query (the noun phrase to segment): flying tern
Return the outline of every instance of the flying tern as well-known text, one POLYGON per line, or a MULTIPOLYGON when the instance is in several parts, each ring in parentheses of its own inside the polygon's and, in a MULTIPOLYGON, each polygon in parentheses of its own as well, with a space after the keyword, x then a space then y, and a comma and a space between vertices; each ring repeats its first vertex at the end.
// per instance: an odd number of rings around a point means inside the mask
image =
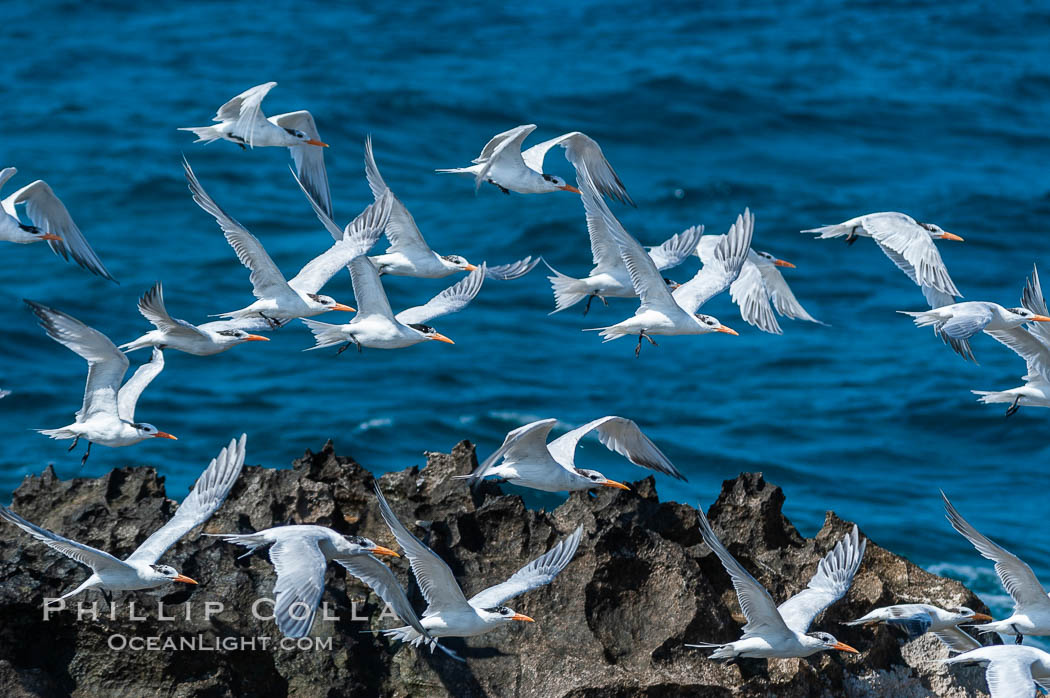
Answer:
POLYGON ((324 589, 325 570, 328 562, 335 562, 373 589, 382 600, 390 605, 394 612, 429 642, 437 643, 421 625, 403 589, 390 569, 373 555, 400 557, 397 553, 361 536, 344 536, 329 528, 316 525, 288 525, 246 534, 204 534, 220 537, 227 542, 247 547, 249 551, 239 557, 251 555, 255 550, 269 546, 269 558, 276 572, 274 616, 279 629, 287 637, 298 638, 306 636, 312 627, 324 589))
POLYGON ((930 631, 945 645, 953 651, 964 652, 982 646, 972 637, 958 626, 962 624, 971 624, 978 621, 993 621, 992 617, 965 607, 960 607, 947 610, 931 604, 900 604, 878 608, 855 620, 843 623, 850 626, 860 625, 871 626, 882 624, 903 630, 911 640, 930 631))
POLYGON ((0 506, 0 517, 24 530, 33 537, 79 563, 89 566, 94 573, 79 586, 61 596, 58 600, 65 599, 89 589, 98 589, 111 603, 111 592, 156 588, 172 582, 181 582, 197 585, 196 581, 181 574, 169 566, 156 564, 162 555, 177 541, 197 526, 206 522, 222 504, 241 472, 244 462, 246 436, 242 434, 239 440, 233 440, 221 450, 198 479, 192 490, 169 521, 145 540, 123 561, 108 553, 63 537, 29 522, 5 507, 0 506))
POLYGON ((964 359, 975 360, 968 341, 977 334, 983 331, 1002 341, 1006 333, 1016 329, 1021 329, 1022 324, 1038 322, 1050 322, 1050 317, 1035 313, 1023 307, 1006 308, 995 303, 980 301, 969 301, 939 307, 926 311, 898 311, 913 318, 915 325, 919 327, 932 326, 936 335, 946 340, 954 340, 960 344, 950 344, 964 359))
POLYGON ((242 149, 258 146, 288 147, 299 178, 314 198, 332 215, 332 203, 322 148, 327 146, 320 138, 314 119, 309 111, 303 110, 282 114, 267 118, 263 114, 260 103, 277 82, 269 82, 251 88, 235 97, 219 108, 213 120, 219 123, 210 126, 179 128, 196 134, 198 142, 207 143, 221 139, 237 143, 242 149))
MULTIPOLYGON (((277 321, 313 316, 332 310, 353 312, 354 308, 338 303, 331 297, 317 294, 320 289, 359 252, 357 248, 360 243, 340 240, 305 266, 293 279, 287 281, 256 237, 219 207, 201 186, 188 162, 184 159, 183 163, 190 190, 196 203, 215 218, 242 264, 252 272, 250 278, 257 301, 246 308, 219 315, 231 318, 261 317, 276 325, 277 321)), ((381 198, 367 208, 347 227, 361 231, 360 239, 369 239, 373 242, 380 235, 389 215, 390 198, 381 198)))
POLYGON ((598 471, 578 468, 574 464, 575 451, 581 439, 592 431, 596 431, 600 442, 609 449, 623 456, 633 463, 682 480, 687 480, 650 439, 645 435, 634 421, 619 416, 606 416, 590 422, 563 435, 548 444, 547 439, 557 419, 545 419, 527 424, 508 433, 503 445, 491 455, 471 474, 457 477, 476 487, 488 476, 498 477, 512 484, 550 492, 585 490, 601 486, 622 489, 629 489, 626 485, 608 479, 598 471))
MULTIPOLYGON (((543 555, 523 567, 502 583, 489 587, 467 599, 449 567, 438 555, 409 532, 390 508, 377 483, 376 490, 382 516, 411 564, 411 568, 427 605, 420 624, 433 638, 478 636, 514 621, 534 622, 532 618, 515 612, 503 605, 512 598, 550 583, 572 561, 584 531, 582 525, 543 555)), ((403 627, 382 631, 387 635, 416 646, 428 641, 412 624, 403 627)))
POLYGON ((176 439, 172 435, 158 430, 152 424, 135 422, 135 408, 141 393, 164 368, 164 359, 161 351, 155 347, 150 362, 139 367, 129 381, 121 385, 129 364, 128 358, 103 334, 63 312, 26 300, 27 304, 40 319, 40 324, 52 339, 62 344, 86 360, 89 368, 82 407, 76 414, 74 423, 61 428, 37 430, 53 439, 73 439, 70 452, 76 447, 81 436, 88 440, 88 447, 80 464, 86 463, 93 443, 111 447, 129 446, 150 438, 176 439))
POLYGON ((703 511, 698 509, 702 537, 719 559, 729 575, 739 600, 741 610, 747 621, 742 639, 725 644, 709 643, 686 645, 701 648, 715 648, 710 658, 731 660, 739 657, 762 658, 807 657, 823 650, 836 650, 858 653, 857 649, 836 640, 829 632, 807 632, 811 624, 827 607, 845 596, 861 563, 866 546, 866 540, 860 540, 856 526, 821 560, 807 587, 778 607, 768 592, 727 550, 714 532, 703 511))
POLYGON ((986 666, 985 675, 991 698, 1032 698, 1050 690, 1050 654, 1038 648, 1029 646, 1015 646, 994 645, 977 648, 944 660, 944 664, 953 665, 982 664, 986 666), (1045 690, 1037 693, 1037 684, 1045 690))
POLYGON ((1024 635, 1050 635, 1050 599, 1032 570, 1027 564, 979 532, 962 517, 942 492, 947 517, 954 529, 968 540, 983 557, 995 562, 995 570, 1003 587, 1012 598, 1014 605, 1014 613, 1004 620, 985 623, 974 626, 979 633, 992 632, 1015 636, 1016 644, 1021 644, 1024 635))
POLYGON ((198 356, 207 356, 223 352, 239 344, 249 341, 270 341, 266 338, 229 325, 234 321, 218 321, 195 326, 185 321, 171 317, 165 307, 161 282, 157 281, 139 300, 138 307, 140 312, 156 329, 119 347, 127 353, 145 347, 170 348, 198 356))
MULTIPOLYGON (((72 258, 78 265, 94 274, 115 282, 74 221, 66 208, 47 183, 37 179, 0 201, 3 212, 0 216, 0 240, 22 244, 43 241, 47 241, 52 251, 66 259, 72 258), (27 214, 32 224, 24 224, 19 216, 17 205, 25 204, 27 214)), ((0 189, 17 172, 16 168, 8 167, 0 171, 0 189)))
MULTIPOLYGON (((785 317, 823 324, 811 315, 798 301, 778 268, 795 268, 794 264, 775 257, 770 253, 749 249, 746 259, 740 268, 739 275, 729 288, 731 298, 739 307, 742 318, 749 324, 771 334, 783 334, 773 310, 785 317)), ((717 249, 724 235, 702 237, 697 251, 704 265, 716 260, 717 249)))
POLYGON ((474 176, 477 190, 483 182, 489 182, 508 195, 510 191, 525 194, 535 194, 565 191, 580 193, 578 189, 559 177, 543 172, 543 162, 548 151, 558 144, 565 149, 566 159, 575 167, 578 177, 581 170, 589 171, 598 192, 634 206, 622 182, 605 157, 597 142, 582 132, 571 132, 533 146, 522 152, 523 140, 536 129, 535 125, 529 124, 516 127, 493 137, 485 146, 471 167, 435 170, 439 172, 474 176))

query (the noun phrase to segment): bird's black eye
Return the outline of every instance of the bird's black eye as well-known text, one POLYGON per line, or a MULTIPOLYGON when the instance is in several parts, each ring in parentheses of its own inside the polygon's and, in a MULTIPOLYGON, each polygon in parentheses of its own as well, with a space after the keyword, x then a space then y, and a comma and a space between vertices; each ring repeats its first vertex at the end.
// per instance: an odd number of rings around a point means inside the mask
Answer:
POLYGON ((557 180, 554 176, 547 174, 542 174, 542 177, 547 181, 553 183, 557 180))

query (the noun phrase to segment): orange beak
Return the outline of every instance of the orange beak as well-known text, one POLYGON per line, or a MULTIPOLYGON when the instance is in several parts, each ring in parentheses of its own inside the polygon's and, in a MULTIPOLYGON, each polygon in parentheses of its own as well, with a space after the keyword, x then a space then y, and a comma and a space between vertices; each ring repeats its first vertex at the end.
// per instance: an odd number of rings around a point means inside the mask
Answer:
POLYGON ((339 303, 335 303, 330 309, 330 310, 350 312, 356 312, 356 309, 350 306, 339 303))
POLYGON ((779 267, 792 268, 796 268, 796 265, 781 259, 774 260, 774 265, 779 267))
POLYGON ((455 344, 455 342, 446 336, 436 332, 431 335, 427 337, 432 340, 439 341, 451 344, 455 344))
POLYGON ((629 487, 621 483, 607 480, 601 484, 604 486, 608 487, 621 489, 625 490, 630 491, 629 487))
POLYGON ((940 239, 956 241, 962 242, 964 239, 957 235, 948 232, 944 232, 940 236, 939 235, 940 239))
POLYGON ((469 263, 463 268, 468 271, 473 271, 477 269, 477 265, 469 264, 469 263))
POLYGON ((373 554, 386 555, 399 558, 401 556, 394 551, 388 548, 378 545, 368 551, 373 554))
POLYGON ((263 336, 259 335, 249 334, 244 339, 244 341, 270 341, 268 337, 263 336))
POLYGON ((519 613, 517 613, 511 617, 511 621, 512 620, 527 622, 536 622, 532 618, 519 613))
POLYGON ((329 147, 328 144, 316 139, 310 139, 304 142, 315 146, 324 147, 329 147))
POLYGON ((980 613, 974 613, 972 620, 976 621, 989 622, 994 620, 992 616, 986 614, 980 613))
POLYGON ((59 235, 51 233, 45 233, 38 236, 38 239, 43 240, 61 241, 63 239, 59 235))
POLYGON ((859 651, 852 647, 844 643, 840 642, 836 642, 832 649, 853 653, 859 654, 859 651))
POLYGON ((159 431, 154 435, 154 438, 161 438, 173 440, 179 440, 173 435, 165 432, 159 431))
POLYGON ((1042 322, 1050 322, 1050 317, 1045 316, 1041 315, 1034 315, 1031 319, 1031 321, 1042 322))
POLYGON ((738 332, 726 326, 722 326, 718 328, 715 331, 728 334, 738 336, 738 332))
POLYGON ((563 190, 572 192, 580 195, 580 190, 572 185, 567 184, 559 188, 563 190))
POLYGON ((186 576, 179 574, 172 581, 196 585, 198 585, 198 582, 186 576))

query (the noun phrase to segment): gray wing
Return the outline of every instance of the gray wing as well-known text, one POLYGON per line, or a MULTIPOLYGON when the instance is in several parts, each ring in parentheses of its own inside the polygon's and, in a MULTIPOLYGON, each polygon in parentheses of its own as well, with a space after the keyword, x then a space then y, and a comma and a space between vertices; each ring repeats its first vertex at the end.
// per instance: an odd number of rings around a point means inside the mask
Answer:
POLYGON ((1011 657, 1007 659, 999 659, 989 662, 985 676, 989 688, 990 698, 1032 698, 1038 694, 1031 670, 1031 660, 1026 661, 1020 658, 1011 657))
POLYGON ((733 301, 738 305, 742 318, 748 323, 765 332, 778 335, 782 334, 782 330, 773 312, 770 295, 763 279, 759 266, 749 260, 742 265, 738 277, 730 286, 730 295, 733 301))
POLYGON ((955 315, 938 328, 940 334, 954 339, 967 340, 982 331, 993 319, 993 314, 990 308, 983 306, 969 306, 965 313, 955 315))
POLYGON ((559 145, 564 148, 566 158, 574 167, 578 173, 585 169, 589 174, 598 192, 624 203, 635 205, 617 174, 605 157, 598 143, 582 132, 570 132, 533 146, 520 155, 527 167, 539 173, 543 173, 543 162, 546 154, 552 147, 559 145))
POLYGON ((228 242, 236 253, 240 262, 251 271, 250 280, 253 286, 253 292, 256 298, 276 298, 291 292, 283 275, 274 263, 258 239, 239 223, 225 212, 207 193, 200 184, 187 160, 183 158, 184 170, 193 199, 202 209, 214 217, 222 230, 228 242))
POLYGON ((278 576, 274 586, 275 598, 274 616, 279 630, 287 637, 297 638, 306 636, 311 629, 324 588, 324 580, 327 561, 320 549, 316 536, 286 536, 270 547, 269 556, 278 576))
POLYGON ((553 458, 565 467, 572 469, 575 451, 580 440, 591 431, 596 430, 600 441, 605 447, 621 455, 636 465, 654 470, 682 480, 686 479, 660 450, 641 430, 633 420, 615 416, 606 416, 590 422, 559 437, 546 446, 553 458))
POLYGON ((678 266, 687 258, 695 253, 700 240, 704 232, 704 225, 691 227, 680 233, 674 235, 659 246, 649 250, 649 254, 658 270, 664 270, 678 266))
MULTIPOLYGON (((294 164, 297 177, 313 199, 318 202, 329 217, 333 217, 333 209, 328 179, 324 159, 324 147, 306 144, 289 147, 289 150, 294 164)), ((301 131, 311 140, 320 141, 320 136, 313 117, 309 111, 302 110, 270 117, 269 121, 280 127, 301 131)))
POLYGON ((483 262, 480 267, 476 268, 463 279, 439 293, 424 305, 409 308, 397 314, 394 319, 405 325, 414 324, 425 324, 429 319, 460 311, 470 303, 479 292, 486 277, 486 266, 483 262))
POLYGON ((145 389, 164 368, 164 359, 163 352, 158 347, 154 347, 150 361, 140 366, 133 375, 118 391, 117 400, 118 416, 125 421, 134 422, 136 405, 142 393, 145 389))
POLYGON ((242 135, 249 147, 253 147, 255 129, 264 118, 261 108, 261 103, 270 90, 278 84, 275 82, 269 82, 250 88, 225 104, 218 110, 215 120, 219 122, 230 120, 235 120, 234 131, 242 135))
POLYGON ((909 262, 914 272, 913 281, 920 285, 928 285, 942 292, 957 296, 961 295, 949 275, 937 248, 928 231, 904 214, 890 212, 863 217, 862 225, 883 250, 891 249, 909 262))
POLYGON ((778 313, 785 317, 812 322, 823 325, 824 323, 812 316, 798 301, 780 271, 775 265, 767 264, 758 268, 767 290, 778 313))
MULTIPOLYGON (((490 140, 475 163, 483 165, 476 175, 476 189, 480 188, 493 164, 502 160, 507 162, 509 167, 520 165, 525 168, 529 165, 523 160, 521 147, 524 140, 537 126, 529 124, 519 126, 495 137, 490 140)), ((541 169, 536 171, 542 173, 541 169)))
POLYGON ((418 616, 393 572, 373 555, 354 555, 332 558, 339 564, 373 590, 384 602, 390 606, 402 621, 432 642, 437 642, 421 624, 418 616))
POLYGON ((107 570, 127 569, 128 565, 108 553, 63 537, 28 521, 0 504, 0 518, 14 524, 36 539, 79 563, 89 566, 96 572, 107 570))
POLYGON ((392 197, 385 195, 371 204, 353 221, 346 228, 343 239, 336 241, 328 250, 309 262, 288 284, 292 289, 306 293, 316 293, 340 270, 347 266, 351 260, 368 252, 381 235, 389 217, 392 197))
POLYGON ((860 540, 857 528, 855 524, 852 529, 818 564, 818 569, 805 589, 779 606, 778 610, 789 628, 800 633, 807 632, 814 619, 831 604, 845 596, 861 563, 866 546, 867 540, 860 540))
MULTIPOLYGON (((1050 381, 1050 347, 1023 325, 1006 330, 988 331, 987 334, 1012 350, 1026 361, 1028 376, 1041 377, 1050 381)), ((1034 325, 1039 323, 1030 323, 1034 325)))
POLYGON ((95 274, 112 281, 116 281, 107 270, 82 233, 61 201, 54 193, 47 183, 42 180, 37 180, 18 190, 4 200, 3 207, 12 212, 17 204, 25 204, 27 215, 35 226, 44 232, 60 235, 61 240, 48 240, 51 249, 65 259, 71 258, 81 267, 95 274))
POLYGON ((367 256, 362 255, 355 258, 350 262, 349 266, 358 315, 362 317, 374 314, 393 319, 393 313, 375 265, 367 256))
POLYGON ((431 249, 424 239, 410 212, 386 184, 378 170, 373 154, 371 137, 367 135, 365 145, 365 161, 366 177, 376 201, 388 193, 392 200, 389 218, 385 231, 390 244, 388 251, 400 251, 410 256, 432 253, 431 249))
MULTIPOLYGON (((1027 281, 1022 297, 1022 306, 1038 315, 1050 316, 1040 284, 1037 268, 1033 264, 1033 274, 1027 281)), ((1046 343, 1050 344, 1050 328, 1043 323, 1029 323, 1030 331, 1046 343)))
POLYGON ((1050 599, 1029 565, 979 532, 962 517, 942 492, 947 517, 954 529, 966 538, 982 556, 995 563, 995 570, 1003 587, 1013 599, 1016 614, 1033 610, 1043 613, 1050 611, 1050 599))
POLYGON ((491 468, 503 460, 522 461, 543 461, 550 456, 547 443, 547 439, 551 430, 557 424, 557 419, 549 418, 524 425, 509 432, 500 448, 493 453, 476 469, 470 475, 457 477, 469 480, 473 486, 477 486, 488 473, 491 468))
POLYGON ((716 555, 729 575, 737 595, 741 610, 747 621, 743 629, 745 638, 755 635, 770 636, 786 636, 792 634, 768 592, 728 551, 714 532, 703 510, 699 506, 697 510, 700 530, 704 540, 716 555))
POLYGON ((932 632, 942 643, 952 650, 958 652, 964 652, 976 649, 982 646, 979 642, 966 632, 957 626, 952 626, 942 630, 932 632))
POLYGON ((77 422, 100 412, 118 416, 117 395, 130 361, 105 335, 63 312, 26 300, 27 304, 40 319, 40 325, 52 339, 62 344, 86 360, 89 366, 82 407, 77 413, 77 422))
POLYGON ((175 514, 167 523, 151 535, 128 557, 128 561, 139 561, 153 564, 178 540, 198 525, 205 523, 222 504, 239 476, 244 464, 246 435, 242 434, 239 440, 232 440, 213 460, 197 480, 190 494, 183 500, 175 514))
POLYGON ((207 337, 207 335, 195 326, 185 321, 171 317, 166 309, 163 296, 162 285, 158 280, 139 300, 138 307, 140 314, 158 329, 167 334, 178 334, 190 337, 207 337))
POLYGON ((582 525, 546 553, 520 569, 504 582, 486 589, 473 596, 469 601, 470 605, 476 608, 489 609, 502 605, 507 601, 529 591, 551 583, 554 579, 569 563, 575 554, 581 540, 583 529, 582 525))
POLYGON ((438 555, 409 532, 393 512, 376 482, 375 489, 380 509, 384 520, 408 558, 414 575, 421 592, 428 605, 423 617, 442 610, 465 610, 469 605, 450 568, 438 555))
POLYGON ((743 215, 739 215, 731 229, 717 245, 712 263, 706 265, 689 281, 675 289, 672 295, 676 303, 687 312, 694 314, 709 299, 727 289, 736 279, 746 259, 752 241, 754 218, 748 208, 743 215))
POLYGON ((494 266, 490 266, 486 268, 486 278, 497 280, 513 280, 521 277, 527 274, 542 261, 541 257, 534 258, 530 255, 518 261, 507 264, 494 266))
POLYGON ((606 221, 602 207, 599 203, 600 197, 596 196, 581 196, 585 212, 593 263, 592 275, 616 270, 622 268, 624 264, 620 251, 620 247, 611 233, 609 225, 606 221))

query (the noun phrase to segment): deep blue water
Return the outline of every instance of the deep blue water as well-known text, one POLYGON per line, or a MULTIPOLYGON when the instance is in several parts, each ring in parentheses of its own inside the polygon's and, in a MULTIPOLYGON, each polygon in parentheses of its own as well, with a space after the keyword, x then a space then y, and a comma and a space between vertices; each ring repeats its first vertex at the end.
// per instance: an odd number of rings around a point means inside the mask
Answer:
MULTIPOLYGON (((895 311, 924 308, 920 292, 866 239, 852 247, 797 234, 799 230, 878 210, 903 210, 966 238, 940 248, 966 298, 1014 304, 1033 262, 1047 263, 1050 9, 977 4, 791 3, 745 9, 696 9, 693 3, 580 2, 477 9, 409 2, 361 9, 296 3, 279 10, 245 2, 202 4, 161 0, 137 15, 109 6, 47 2, 7 7, 0 81, 6 91, 0 163, 21 170, 7 190, 44 177, 59 195, 121 285, 114 286, 57 259, 43 246, 4 246, 0 296, 0 386, 15 393, 0 402, 0 490, 6 493, 51 462, 64 477, 76 474, 80 457, 31 430, 68 424, 80 402, 85 364, 43 334, 19 300, 24 296, 64 309, 122 343, 149 329, 134 307, 138 296, 160 278, 171 314, 196 322, 251 301, 248 277, 211 218, 190 201, 179 165, 184 152, 215 199, 259 237, 288 276, 331 243, 289 175, 287 151, 198 144, 175 127, 207 124, 217 106, 250 85, 277 80, 263 107, 270 114, 305 108, 315 113, 324 140, 337 217, 343 223, 372 200, 362 173, 361 142, 371 132, 381 170, 436 249, 496 264, 539 253, 563 272, 584 275, 591 262, 580 202, 570 195, 508 196, 431 170, 467 164, 490 136, 522 122, 540 125, 531 142, 579 129, 598 139, 639 207, 613 207, 629 231, 650 244, 697 222, 720 234, 746 205, 756 213, 755 245, 798 264, 787 276, 801 302, 830 328, 785 321, 782 338, 745 326, 726 294, 704 307, 742 335, 663 339, 635 360, 631 339, 605 344, 580 328, 614 323, 635 310, 629 301, 553 315, 550 289, 540 270, 517 282, 490 282, 466 312, 434 321, 457 345, 431 343, 393 352, 300 352, 312 342, 301 325, 282 329, 269 344, 249 344, 209 359, 167 352, 167 368, 142 397, 137 416, 181 438, 123 449, 95 448, 84 475, 124 465, 153 464, 166 475, 172 496, 182 493, 226 439, 247 430, 250 462, 279 467, 331 436, 339 449, 379 472, 424 463, 424 450, 447 450, 462 438, 477 442, 482 457, 499 445, 506 431, 535 418, 555 416, 570 426, 610 412, 636 419, 690 479, 657 478, 661 496, 708 505, 724 479, 756 469, 787 490, 786 514, 809 535, 829 508, 859 523, 874 540, 925 565, 963 576, 994 600, 1003 597, 989 567, 944 521, 937 491, 942 487, 977 527, 1023 555, 1044 579, 1050 578, 1045 520, 1047 411, 1027 407, 1007 421, 1000 406, 979 406, 968 390, 1012 388, 1024 372, 1023 362, 986 336, 974 342, 981 366, 967 364, 895 311)), ((394 278, 385 283, 395 309, 423 302, 449 282, 394 278)), ((578 460, 627 481, 645 474, 588 441, 578 460)), ((349 278, 341 273, 325 291, 352 304, 349 278)), ((568 177, 572 167, 553 151, 547 168, 568 177)), ((683 281, 696 270, 692 260, 673 275, 683 281)))

